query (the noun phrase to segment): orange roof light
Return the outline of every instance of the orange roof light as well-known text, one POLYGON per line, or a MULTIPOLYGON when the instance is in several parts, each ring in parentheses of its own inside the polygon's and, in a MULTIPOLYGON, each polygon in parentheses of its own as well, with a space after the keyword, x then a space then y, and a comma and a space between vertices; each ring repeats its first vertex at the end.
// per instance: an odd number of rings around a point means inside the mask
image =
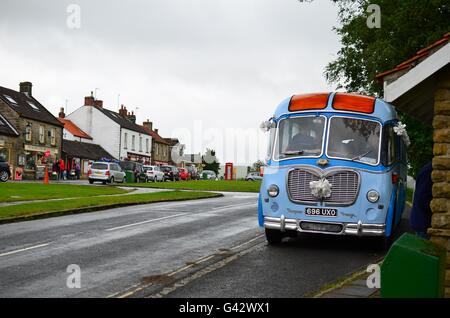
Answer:
POLYGON ((356 112, 369 113, 373 113, 376 99, 375 97, 366 96, 354 94, 344 93, 336 93, 334 97, 333 104, 333 108, 337 110, 352 111, 356 112))
POLYGON ((291 98, 289 106, 289 111, 300 111, 318 109, 322 109, 326 108, 328 101, 329 93, 314 93, 316 94, 311 94, 295 95, 291 98))

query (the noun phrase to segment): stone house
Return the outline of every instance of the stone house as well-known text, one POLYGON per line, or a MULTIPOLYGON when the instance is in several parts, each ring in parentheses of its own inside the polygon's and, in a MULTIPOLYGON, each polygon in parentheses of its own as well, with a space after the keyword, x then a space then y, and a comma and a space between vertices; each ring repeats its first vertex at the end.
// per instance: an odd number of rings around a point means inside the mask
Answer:
POLYGON ((152 158, 151 163, 153 165, 169 165, 169 157, 170 147, 168 142, 158 134, 158 129, 153 129, 153 123, 148 120, 143 123, 142 127, 152 136, 152 147, 151 154, 152 158))
POLYGON ((3 152, 7 153, 8 158, 14 174, 19 171, 24 179, 39 179, 43 177, 44 168, 46 163, 51 171, 51 165, 55 160, 59 160, 61 153, 62 136, 63 126, 32 94, 32 83, 28 82, 21 82, 19 91, 14 90, 0 86, 0 112, 2 115, 18 133, 17 138, 13 139, 0 136, 0 144, 3 144, 3 152), (45 152, 50 153, 50 158, 45 158, 45 152))
POLYGON ((434 142, 433 152, 434 156, 432 164, 433 198, 431 203, 432 217, 432 226, 428 231, 432 241, 444 247, 447 251, 447 267, 445 279, 445 296, 450 298, 450 157, 450 32, 443 37, 443 38, 418 52, 415 56, 399 65, 394 69, 380 74, 376 77, 384 82, 384 99, 398 108, 426 124, 433 126, 434 130, 433 138, 434 142))

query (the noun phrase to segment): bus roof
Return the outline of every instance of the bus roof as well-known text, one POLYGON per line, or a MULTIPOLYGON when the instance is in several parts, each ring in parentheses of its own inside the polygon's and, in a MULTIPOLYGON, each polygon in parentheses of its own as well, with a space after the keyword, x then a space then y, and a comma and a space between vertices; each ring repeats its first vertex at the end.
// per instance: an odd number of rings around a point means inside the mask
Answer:
POLYGON ((295 95, 284 100, 280 103, 273 117, 278 118, 284 114, 313 112, 330 113, 349 113, 365 115, 377 118, 384 122, 390 120, 397 119, 397 114, 393 106, 381 99, 364 95, 343 93, 322 93, 295 95))

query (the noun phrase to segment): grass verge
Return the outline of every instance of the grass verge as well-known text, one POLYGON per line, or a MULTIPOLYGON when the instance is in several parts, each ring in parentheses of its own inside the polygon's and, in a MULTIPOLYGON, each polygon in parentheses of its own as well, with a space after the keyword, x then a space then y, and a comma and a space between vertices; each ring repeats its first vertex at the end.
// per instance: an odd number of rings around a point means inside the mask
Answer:
POLYGON ((65 198, 84 197, 89 197, 103 195, 122 194, 127 193, 127 191, 119 188, 108 186, 73 185, 67 184, 51 184, 45 185, 41 183, 33 183, 7 182, 5 183, 0 183, 0 202, 15 202, 20 201, 41 200, 65 198))
POLYGON ((6 223, 61 215, 79 213, 102 210, 110 208, 142 204, 171 201, 191 200, 196 199, 218 197, 223 195, 216 193, 204 192, 169 191, 165 192, 160 192, 109 197, 85 198, 81 200, 75 199, 41 202, 27 203, 9 206, 0 207, 0 223, 6 223))
POLYGON ((220 180, 216 181, 212 180, 196 180, 194 181, 163 182, 159 183, 142 183, 124 184, 127 186, 139 187, 158 188, 170 189, 189 190, 199 190, 214 191, 237 192, 259 192, 261 181, 230 181, 220 180))

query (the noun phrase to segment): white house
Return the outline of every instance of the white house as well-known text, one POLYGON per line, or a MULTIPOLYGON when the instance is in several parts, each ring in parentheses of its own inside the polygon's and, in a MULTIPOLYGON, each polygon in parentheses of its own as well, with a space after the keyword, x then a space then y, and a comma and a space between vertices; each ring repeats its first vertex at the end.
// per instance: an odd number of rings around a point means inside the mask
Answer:
POLYGON ((101 100, 96 100, 92 95, 85 97, 85 105, 77 109, 66 117, 84 131, 91 137, 93 143, 101 145, 106 151, 119 160, 127 160, 138 161, 144 163, 151 163, 151 152, 152 138, 143 127, 135 123, 136 119, 135 114, 127 112, 126 108, 122 105, 121 109, 117 112, 105 109, 101 100))

